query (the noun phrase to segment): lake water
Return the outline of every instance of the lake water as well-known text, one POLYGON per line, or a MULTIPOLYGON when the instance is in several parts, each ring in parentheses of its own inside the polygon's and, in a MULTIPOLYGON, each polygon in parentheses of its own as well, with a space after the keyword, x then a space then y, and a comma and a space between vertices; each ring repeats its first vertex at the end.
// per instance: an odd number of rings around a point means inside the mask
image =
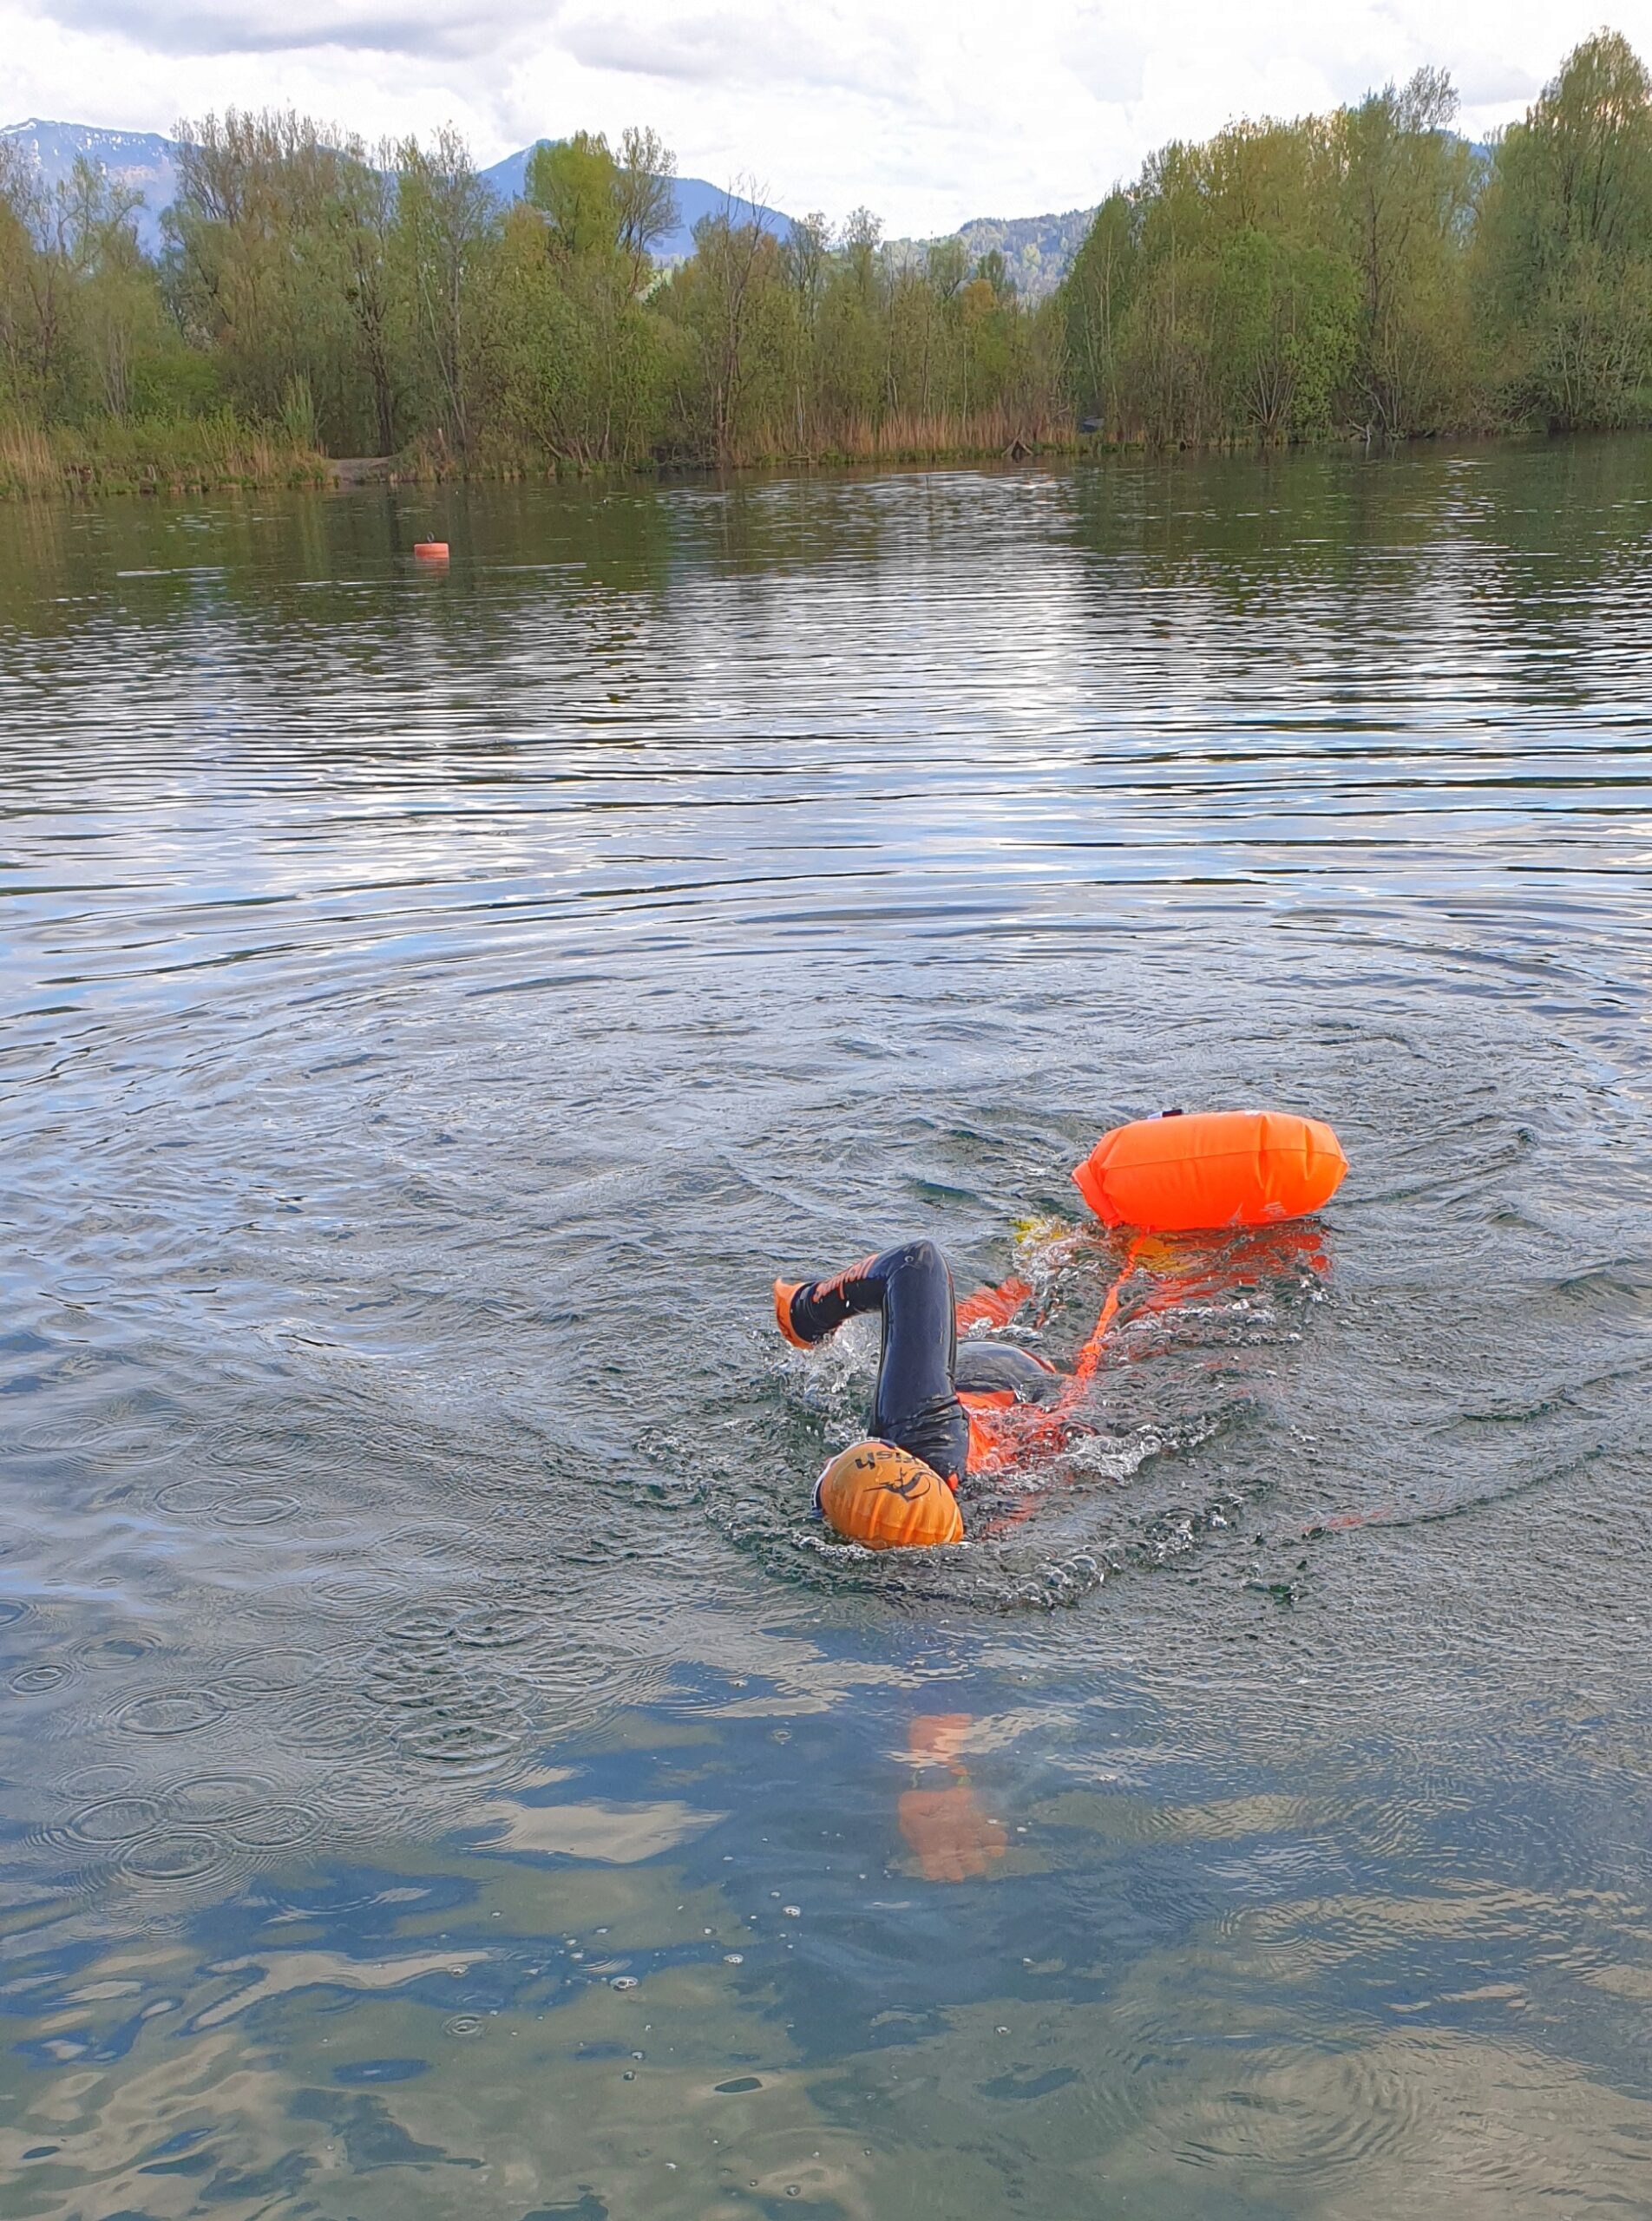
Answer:
MULTIPOLYGON (((1652 442, 1546 447, 581 492, 458 490, 0 513, 0 805, 3 805, 0 1635, 0 2174, 7 2217, 663 2221, 1150 2215, 1172 2221, 1503 2221, 1652 2212, 1651 1428, 1652 442), (805 1359, 775 1336, 767 1287, 927 1231, 967 1286, 1010 1270, 1026 1221, 1083 1216, 1067 1172, 1104 1127, 1164 1107, 1275 1103, 1333 1120, 1353 1168, 1312 1242, 1165 1244, 1140 1261, 1081 1439, 1065 1457, 967 1493, 967 1549, 876 1559, 833 1543, 805 1514, 822 1458, 858 1432, 874 1350, 862 1332, 805 1359), (445 573, 409 560, 429 533, 453 544, 445 573)), ((1072 1351, 1122 1254, 1097 1231, 1042 1253, 1039 1346, 1072 1351)))

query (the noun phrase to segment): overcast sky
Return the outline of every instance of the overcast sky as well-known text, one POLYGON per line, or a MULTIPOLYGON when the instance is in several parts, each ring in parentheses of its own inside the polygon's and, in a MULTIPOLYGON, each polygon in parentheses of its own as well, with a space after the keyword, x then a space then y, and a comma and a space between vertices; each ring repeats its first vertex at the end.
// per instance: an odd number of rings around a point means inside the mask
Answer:
MULTIPOLYGON (((750 185, 789 213, 872 206, 892 233, 937 233, 977 214, 1032 214, 1092 203, 1168 137, 1206 134, 1237 115, 1294 114, 1332 105, 1428 62, 1450 69, 1463 101, 1462 124, 1476 136, 1520 113, 1570 45, 1599 25, 1599 0, 0 0, 0 124, 30 117, 168 131, 179 116, 229 104, 288 103, 373 137, 458 123, 484 163, 540 136, 649 122, 675 147, 682 174, 750 185)), ((1652 0, 1609 15, 1643 54, 1652 55, 1652 0)))

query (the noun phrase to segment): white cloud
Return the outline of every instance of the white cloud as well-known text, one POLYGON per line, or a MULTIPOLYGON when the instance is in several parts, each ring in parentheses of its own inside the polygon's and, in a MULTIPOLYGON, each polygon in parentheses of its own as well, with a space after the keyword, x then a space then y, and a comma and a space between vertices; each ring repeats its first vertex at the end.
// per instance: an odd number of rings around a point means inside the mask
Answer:
POLYGON ((168 56, 302 53, 313 49, 419 56, 478 56, 494 49, 502 30, 514 29, 522 12, 516 0, 491 0, 491 4, 458 5, 452 0, 170 0, 160 9, 149 0, 56 0, 49 13, 60 23, 85 32, 114 34, 125 43, 168 56))
MULTIPOLYGON (((1464 94, 1463 128, 1478 136, 1515 116, 1571 45, 1597 27, 1599 0, 1468 0, 1449 10, 1421 0, 1164 0, 1150 10, 1137 0, 911 0, 897 12, 883 0, 620 0, 612 12, 595 0, 0 0, 0 122, 27 115, 156 130, 206 108, 286 102, 374 137, 456 121, 487 161, 539 135, 648 121, 662 130, 687 175, 753 179, 764 199, 790 211, 874 206, 894 233, 934 233, 978 213, 1029 214, 1092 202, 1168 137, 1206 134, 1240 114, 1293 114, 1343 101, 1426 63, 1447 67, 1464 94)), ((1630 40, 1652 57, 1652 0, 1610 11, 1630 40)))
POLYGON ((659 16, 658 11, 622 14, 607 10, 570 17, 561 25, 558 43, 573 58, 593 70, 681 81, 694 86, 797 87, 882 97, 908 81, 918 58, 902 26, 862 8, 812 10, 805 26, 787 23, 771 5, 659 16))

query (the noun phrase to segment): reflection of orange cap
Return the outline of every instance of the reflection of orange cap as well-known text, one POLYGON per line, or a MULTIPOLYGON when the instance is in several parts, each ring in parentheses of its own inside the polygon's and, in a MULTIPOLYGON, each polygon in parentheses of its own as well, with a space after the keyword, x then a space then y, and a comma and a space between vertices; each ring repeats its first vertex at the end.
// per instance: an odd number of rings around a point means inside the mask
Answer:
POLYGON ((963 1523, 951 1490, 933 1469, 908 1453, 884 1441, 869 1439, 855 1445, 830 1461, 816 1485, 816 1501, 823 1517, 837 1532, 873 1549, 960 1543, 964 1538, 963 1523))

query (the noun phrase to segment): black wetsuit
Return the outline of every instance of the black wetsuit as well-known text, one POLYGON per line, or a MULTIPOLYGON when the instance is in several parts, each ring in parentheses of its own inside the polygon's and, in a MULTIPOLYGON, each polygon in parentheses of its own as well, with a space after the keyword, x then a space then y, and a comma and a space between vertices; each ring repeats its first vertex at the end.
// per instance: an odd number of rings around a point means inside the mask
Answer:
POLYGON ((944 1256, 934 1242, 919 1239, 866 1259, 831 1278, 802 1284, 790 1297, 790 1319, 797 1338, 810 1344, 823 1340, 851 1316, 877 1310, 882 1314, 882 1337, 877 1385, 868 1432, 921 1459, 954 1487, 967 1468, 970 1424, 958 1392, 989 1392, 1008 1389, 1028 1399, 1042 1398, 1059 1378, 1034 1353, 1011 1345, 969 1342, 958 1350, 952 1276, 944 1256))

